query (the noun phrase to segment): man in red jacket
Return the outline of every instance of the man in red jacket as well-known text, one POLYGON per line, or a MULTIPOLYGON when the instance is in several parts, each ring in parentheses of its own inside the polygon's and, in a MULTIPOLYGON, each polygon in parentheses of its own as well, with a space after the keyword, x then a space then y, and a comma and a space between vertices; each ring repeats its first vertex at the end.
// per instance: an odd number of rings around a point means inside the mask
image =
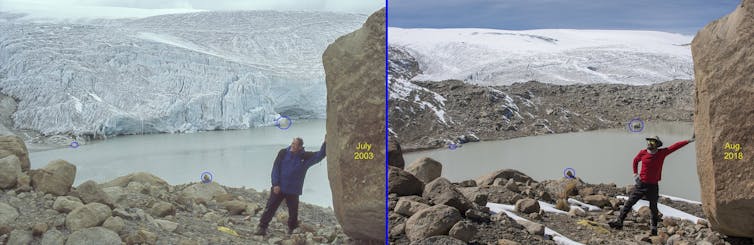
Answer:
POLYGON ((659 196, 658 183, 661 179, 662 168, 665 157, 691 142, 695 141, 695 136, 688 140, 679 141, 667 148, 658 148, 663 145, 658 136, 651 138, 646 138, 648 144, 646 149, 642 149, 633 160, 633 172, 636 183, 635 187, 628 200, 624 205, 617 220, 609 222, 609 226, 616 229, 621 229, 623 226, 623 221, 636 202, 644 196, 650 202, 651 217, 651 235, 657 235, 658 212, 657 205, 659 196), (637 166, 640 161, 642 164, 640 174, 637 175, 637 166))

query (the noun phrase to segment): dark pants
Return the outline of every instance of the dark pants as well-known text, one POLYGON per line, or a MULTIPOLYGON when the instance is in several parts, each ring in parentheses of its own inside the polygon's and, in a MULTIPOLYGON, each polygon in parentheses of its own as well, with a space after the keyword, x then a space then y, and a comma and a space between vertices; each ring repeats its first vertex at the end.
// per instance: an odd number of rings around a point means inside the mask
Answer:
POLYGON ((289 229, 294 229, 298 227, 298 220, 297 218, 298 214, 299 196, 294 194, 294 195, 285 194, 281 192, 280 194, 275 194, 271 189, 269 198, 264 211, 260 220, 259 227, 265 229, 267 228, 275 213, 283 200, 285 199, 288 210, 289 216, 288 221, 288 225, 289 229))
POLYGON ((657 204, 659 197, 658 184, 651 184, 638 182, 628 200, 624 205, 620 213, 619 218, 621 222, 625 219, 628 213, 632 209, 633 205, 643 197, 646 197, 650 204, 649 207, 651 211, 651 225, 652 229, 656 229, 658 221, 658 211, 657 204))

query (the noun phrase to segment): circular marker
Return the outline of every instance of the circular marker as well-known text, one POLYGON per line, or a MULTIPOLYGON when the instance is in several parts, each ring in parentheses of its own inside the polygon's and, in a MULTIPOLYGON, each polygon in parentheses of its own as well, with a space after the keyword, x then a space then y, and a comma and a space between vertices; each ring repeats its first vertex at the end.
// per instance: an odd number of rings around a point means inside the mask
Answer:
POLYGON ((207 171, 201 173, 200 178, 201 182, 207 184, 207 183, 211 183, 213 179, 213 176, 211 172, 207 171))
POLYGON ((286 130, 290 128, 292 125, 293 124, 291 119, 287 116, 280 116, 275 120, 275 124, 278 128, 282 130, 286 130))
POLYGON ((639 118, 634 118, 628 122, 628 130, 633 133, 637 133, 642 131, 644 128, 644 121, 639 118))
POLYGON ((450 150, 454 150, 458 148, 458 145, 454 143, 450 144, 448 145, 450 146, 448 146, 450 150))
POLYGON ((576 175, 576 173, 574 169, 572 168, 565 168, 564 171, 564 177, 571 179, 574 179, 576 175))
POLYGON ((74 149, 79 147, 80 145, 78 142, 74 141, 72 142, 68 145, 72 148, 74 148, 74 149))

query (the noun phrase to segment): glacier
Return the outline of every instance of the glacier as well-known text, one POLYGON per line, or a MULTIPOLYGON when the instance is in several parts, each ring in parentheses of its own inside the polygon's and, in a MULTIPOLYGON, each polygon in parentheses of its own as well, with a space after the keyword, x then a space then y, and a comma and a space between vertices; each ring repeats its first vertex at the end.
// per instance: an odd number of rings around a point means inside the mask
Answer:
POLYGON ((458 29, 412 29, 389 27, 389 43, 391 50, 398 50, 410 54, 419 64, 421 72, 408 80, 435 81, 454 79, 481 85, 508 85, 518 82, 536 81, 563 85, 581 83, 615 83, 637 85, 646 85, 678 79, 693 79, 693 66, 689 44, 694 36, 654 31, 624 30, 594 30, 548 29, 515 31, 509 30, 462 28, 458 29))
POLYGON ((321 56, 327 46, 337 38, 360 27, 368 16, 360 14, 294 11, 227 11, 171 14, 137 18, 59 22, 37 21, 22 14, 0 12, 0 93, 13 97, 18 103, 12 116, 14 128, 36 131, 45 135, 70 135, 97 138, 124 134, 189 132, 209 130, 236 129, 272 125, 281 114, 293 119, 308 118, 325 118, 326 93, 321 56))

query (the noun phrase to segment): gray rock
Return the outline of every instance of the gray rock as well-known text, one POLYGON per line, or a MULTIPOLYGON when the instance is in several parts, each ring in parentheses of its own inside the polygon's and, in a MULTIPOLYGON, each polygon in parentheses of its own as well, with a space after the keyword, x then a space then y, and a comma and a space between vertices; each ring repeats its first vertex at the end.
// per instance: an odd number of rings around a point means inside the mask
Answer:
POLYGON ((528 214, 532 213, 536 213, 540 211, 540 207, 539 202, 535 200, 530 198, 527 198, 519 200, 515 203, 515 206, 516 210, 522 213, 528 214))
POLYGON ((465 216, 467 218, 473 221, 480 222, 487 222, 491 221, 491 216, 489 213, 481 211, 481 210, 474 209, 470 209, 466 211, 465 216))
POLYGON ((176 211, 174 206, 170 203, 162 201, 160 201, 153 204, 149 212, 152 216, 157 217, 164 217, 168 215, 175 215, 176 211))
POLYGON ((473 207, 473 204, 461 193, 454 187, 450 181, 442 177, 440 177, 425 185, 423 193, 423 197, 424 197, 430 200, 435 204, 442 204, 454 207, 464 214, 467 210, 473 207))
POLYGON ((514 179, 509 179, 509 180, 505 185, 504 187, 509 190, 513 192, 519 193, 520 191, 520 190, 518 186, 513 180, 514 179))
POLYGON ((417 178, 410 173, 398 168, 390 166, 388 172, 389 177, 388 190, 389 193, 394 193, 399 196, 422 195, 424 184, 417 178))
POLYGON ((418 241, 428 237, 446 234, 456 223, 462 219, 462 217, 458 210, 450 206, 439 204, 420 211, 409 218, 406 222, 406 234, 410 241, 418 241))
POLYGON ((157 239, 157 235, 149 231, 145 230, 141 230, 135 231, 130 234, 125 238, 125 242, 128 244, 155 244, 155 243, 157 239))
POLYGON ((19 214, 18 210, 14 207, 3 202, 0 202, 0 224, 12 224, 18 218, 19 214))
POLYGON ((420 202, 412 201, 402 198, 397 202, 394 212, 409 217, 422 210, 431 207, 428 205, 420 202))
POLYGON ((119 236, 114 232, 108 229, 100 227, 93 227, 76 231, 71 234, 66 241, 66 245, 94 244, 111 245, 120 245, 122 242, 119 236))
POLYGON ((227 191, 221 186, 215 182, 209 183, 197 183, 187 187, 180 192, 180 198, 185 199, 190 199, 194 200, 199 203, 205 203, 210 201, 216 196, 223 194, 227 194, 227 191))
POLYGON ((107 218, 102 225, 102 227, 106 228, 115 232, 120 235, 124 230, 125 226, 125 224, 124 220, 120 217, 116 216, 112 216, 112 217, 107 218))
POLYGON ((129 184, 133 182, 140 183, 149 186, 162 188, 168 190, 170 186, 166 181, 152 174, 145 172, 138 172, 123 176, 119 177, 111 181, 100 184, 100 187, 104 188, 113 187, 120 187, 125 188, 129 184))
POLYGON ((10 234, 9 239, 8 237, 7 245, 26 245, 31 244, 32 240, 33 240, 32 231, 27 229, 14 229, 10 234))
POLYGON ((157 219, 153 221, 159 227, 164 230, 168 232, 174 232, 178 227, 178 223, 166 220, 158 219, 157 219))
POLYGON ((234 200, 232 201, 228 201, 223 203, 222 206, 232 215, 238 215, 244 212, 247 206, 247 203, 242 201, 234 200))
POLYGON ((425 238, 415 242, 411 243, 413 245, 466 245, 467 243, 461 240, 449 236, 443 235, 439 235, 441 236, 434 236, 425 238))
POLYGON ((528 233, 535 235, 543 236, 544 235, 545 227, 542 225, 538 223, 521 219, 523 220, 516 220, 516 222, 524 227, 528 233))
POLYGON ((16 155, 8 155, 0 160, 0 189, 7 189, 15 186, 17 182, 18 175, 22 174, 21 173, 21 165, 20 161, 16 155))
POLYGON ((476 187, 477 185, 475 180, 465 180, 459 183, 460 188, 461 187, 476 187))
POLYGON ((442 172, 442 164, 434 159, 427 157, 422 158, 418 159, 409 165, 405 170, 413 175, 417 178, 424 183, 428 183, 441 176, 442 172))
POLYGON ((85 204, 96 202, 108 205, 108 206, 113 207, 113 203, 109 196, 99 187, 95 181, 89 180, 79 185, 76 189, 77 194, 81 200, 85 204))
POLYGON ((458 222, 450 229, 448 234, 452 237, 468 243, 476 234, 478 230, 475 225, 467 221, 458 222))
POLYGON ((40 242, 41 245, 64 245, 66 240, 66 236, 61 232, 56 229, 53 228, 44 233, 40 242))
POLYGON ((48 165, 41 169, 30 170, 31 184, 35 190, 42 192, 60 196, 68 193, 75 179, 76 173, 76 166, 65 161, 59 159, 50 162, 48 165))
POLYGON ((508 179, 513 179, 517 182, 524 182, 524 183, 528 181, 535 182, 532 178, 521 172, 513 169, 502 169, 504 170, 499 170, 486 175, 480 177, 476 179, 476 183, 480 186, 487 186, 492 185, 495 179, 499 178, 508 179))
POLYGON ((594 205, 600 207, 610 206, 611 205, 609 200, 606 196, 602 195, 588 195, 583 198, 584 202, 588 204, 594 205))
POLYGON ((376 84, 385 84, 385 70, 376 67, 385 67, 385 8, 371 14, 360 29, 339 38, 329 45, 322 56, 323 66, 325 73, 327 92, 327 114, 326 131, 328 176, 333 198, 333 206, 336 217, 346 234, 353 239, 372 240, 378 243, 384 243, 385 225, 385 160, 387 149, 383 148, 385 144, 385 118, 385 89, 376 84), (375 155, 372 159, 354 160, 354 151, 359 142, 372 144, 374 148, 369 151, 375 155), (368 112, 353 114, 357 111, 368 112))
POLYGON ((105 220, 111 216, 111 211, 109 207, 103 204, 97 203, 90 203, 75 209, 69 213, 66 217, 66 225, 70 230, 74 231, 82 229, 101 225, 105 220))
POLYGON ((84 206, 84 205, 79 198, 70 196, 58 196, 53 204, 53 209, 59 212, 63 213, 67 213, 79 207, 84 206))
POLYGON ((4 158, 10 155, 15 155, 20 162, 20 166, 22 171, 28 171, 30 168, 30 163, 28 155, 28 151, 24 142, 20 137, 14 135, 6 136, 0 136, 0 159, 4 158))

